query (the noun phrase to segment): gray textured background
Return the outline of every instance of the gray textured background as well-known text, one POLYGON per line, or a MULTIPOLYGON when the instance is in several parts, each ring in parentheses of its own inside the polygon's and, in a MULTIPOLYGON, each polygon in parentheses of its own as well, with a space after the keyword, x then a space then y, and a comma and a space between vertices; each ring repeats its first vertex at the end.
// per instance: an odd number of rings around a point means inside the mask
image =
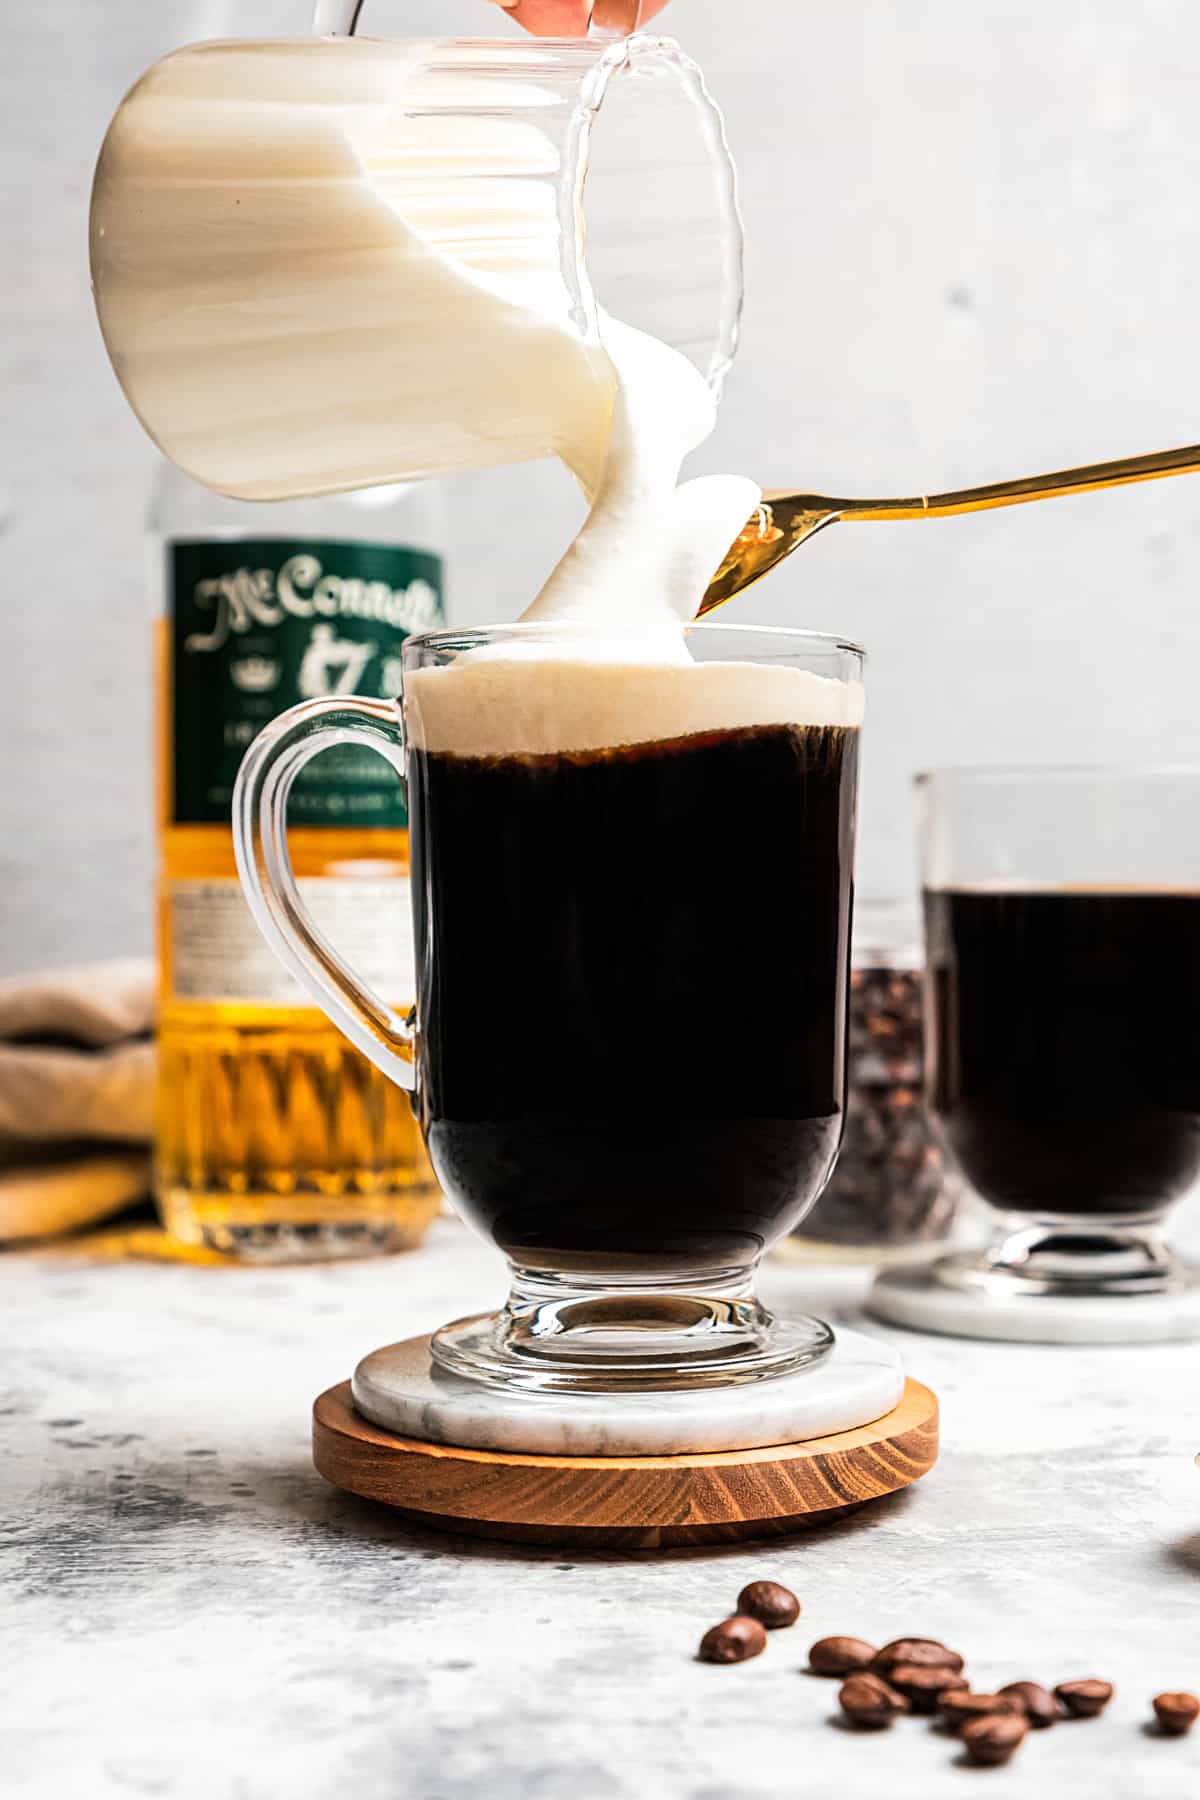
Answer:
MULTIPOLYGON (((1197 381, 1200 14, 1182 0, 1004 0, 865 0, 839 9, 810 0, 676 0, 668 21, 699 59, 727 113, 751 240, 744 348, 705 464, 855 493, 969 482, 1200 438, 1197 381)), ((149 667, 140 523, 153 456, 119 398, 92 321, 85 268, 85 216, 91 165, 109 114, 125 87, 152 57, 193 36, 306 27, 307 1, 59 0, 10 12, 0 76, 6 278, 0 288, 4 702, 0 969, 139 948, 150 940, 149 667)), ((919 763, 962 759, 1196 755, 1200 486, 1185 481, 947 524, 834 530, 740 609, 744 617, 805 623, 862 636, 873 654, 861 878, 869 892, 903 889, 910 878, 907 773, 919 763)), ((543 465, 462 480, 452 599, 459 619, 499 617, 525 603, 572 525, 576 502, 558 470, 543 465)), ((500 30, 504 23, 478 0, 371 0, 364 24, 380 32, 500 30)))

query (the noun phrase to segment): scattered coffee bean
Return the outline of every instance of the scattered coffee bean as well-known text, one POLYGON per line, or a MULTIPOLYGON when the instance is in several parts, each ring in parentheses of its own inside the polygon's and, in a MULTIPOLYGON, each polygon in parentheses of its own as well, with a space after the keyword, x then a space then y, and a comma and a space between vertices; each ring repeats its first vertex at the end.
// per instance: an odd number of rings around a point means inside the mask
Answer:
POLYGON ((1154 1698, 1153 1707, 1159 1725, 1163 1731, 1172 1736, 1181 1736, 1189 1732, 1200 1713, 1200 1700, 1194 1694, 1180 1691, 1163 1693, 1154 1698))
POLYGON ((963 1657, 936 1640, 920 1638, 906 1638, 892 1641, 878 1651, 872 1661, 872 1671, 887 1676, 898 1665, 948 1668, 955 1673, 960 1673, 964 1665, 963 1657))
POLYGON ((760 1654, 766 1647, 766 1633, 762 1624, 756 1619, 741 1615, 734 1615, 708 1630, 702 1639, 699 1651, 700 1659, 708 1662, 724 1664, 744 1661, 760 1654))
POLYGON ((845 1715, 857 1726, 864 1729, 879 1729, 890 1725, 894 1718, 910 1711, 908 1701, 879 1676, 864 1671, 850 1675, 839 1690, 839 1702, 845 1715))
POLYGON ((860 1639, 844 1636, 832 1636, 816 1641, 809 1649, 809 1663, 814 1672, 827 1676, 843 1676, 868 1667, 876 1654, 875 1647, 860 1639))
POLYGON ((998 1693, 975 1693, 966 1688, 948 1690, 937 1697, 937 1709, 947 1722, 955 1726, 961 1726, 974 1718, 1015 1713, 1025 1717, 1018 1700, 998 1693))
POLYGON ((963 1725, 961 1735, 965 1751, 972 1762, 982 1765, 998 1765, 1008 1761, 1022 1742, 1028 1730, 1027 1720, 1019 1713, 991 1714, 971 1720, 963 1725))
POLYGON ((1090 1718, 1100 1714, 1113 1696, 1113 1685, 1097 1679, 1082 1679, 1057 1684, 1054 1693, 1070 1715, 1077 1718, 1090 1718))
POLYGON ((937 1709, 942 1697, 952 1691, 966 1691, 969 1685, 965 1678, 944 1666, 926 1666, 914 1664, 898 1664, 890 1670, 887 1679, 909 1702, 914 1712, 924 1714, 931 1713, 937 1709))
POLYGON ((998 1691, 1000 1696, 1014 1700, 1025 1716, 1032 1729, 1044 1729, 1055 1723, 1062 1715, 1054 1695, 1042 1684, 1028 1680, 1019 1680, 1002 1686, 998 1691))
POLYGON ((801 1603, 792 1591, 778 1583, 768 1580, 750 1582, 739 1594, 737 1603, 738 1613, 756 1619, 768 1630, 792 1626, 801 1613, 801 1603))

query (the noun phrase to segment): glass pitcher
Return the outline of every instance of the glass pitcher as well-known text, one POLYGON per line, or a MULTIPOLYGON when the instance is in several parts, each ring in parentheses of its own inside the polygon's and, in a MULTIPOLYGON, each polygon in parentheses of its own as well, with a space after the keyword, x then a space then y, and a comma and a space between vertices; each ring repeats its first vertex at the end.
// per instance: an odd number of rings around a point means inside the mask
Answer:
POLYGON ((733 169, 719 114, 694 63, 667 37, 405 41, 342 36, 201 43, 171 53, 139 79, 116 112, 99 157, 91 204, 91 263, 97 311, 110 357, 130 405, 161 449, 186 472, 224 493, 247 499, 283 499, 558 453, 589 490, 602 469, 614 381, 602 344, 605 312, 685 352, 718 389, 736 346, 742 291, 742 240, 733 169))

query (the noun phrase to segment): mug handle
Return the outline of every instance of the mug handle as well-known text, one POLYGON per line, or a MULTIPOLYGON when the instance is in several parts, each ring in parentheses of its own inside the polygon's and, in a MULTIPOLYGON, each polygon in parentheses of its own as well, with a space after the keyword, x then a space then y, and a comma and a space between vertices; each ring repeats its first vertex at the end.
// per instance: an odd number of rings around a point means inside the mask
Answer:
POLYGON ((404 743, 397 708, 394 702, 354 697, 305 701, 287 710, 261 731, 241 761, 232 796, 234 849, 242 887, 257 926, 281 962, 345 1036, 387 1077, 409 1092, 415 1091, 414 1034, 405 1020, 364 985, 315 924, 298 891, 287 843, 287 800, 298 774, 320 752, 334 746, 357 745, 382 755, 403 782, 405 775, 404 743))

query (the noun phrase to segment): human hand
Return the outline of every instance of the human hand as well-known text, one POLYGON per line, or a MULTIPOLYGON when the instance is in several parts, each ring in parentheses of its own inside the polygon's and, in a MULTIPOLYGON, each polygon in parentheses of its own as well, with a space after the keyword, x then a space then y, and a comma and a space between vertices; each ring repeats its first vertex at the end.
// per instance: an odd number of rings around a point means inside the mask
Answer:
POLYGON ((636 0, 560 0, 559 0, 496 0, 516 22, 535 35, 569 37, 584 36, 594 12, 596 24, 627 32, 645 23, 663 9, 668 0, 641 0, 640 9, 636 0))

